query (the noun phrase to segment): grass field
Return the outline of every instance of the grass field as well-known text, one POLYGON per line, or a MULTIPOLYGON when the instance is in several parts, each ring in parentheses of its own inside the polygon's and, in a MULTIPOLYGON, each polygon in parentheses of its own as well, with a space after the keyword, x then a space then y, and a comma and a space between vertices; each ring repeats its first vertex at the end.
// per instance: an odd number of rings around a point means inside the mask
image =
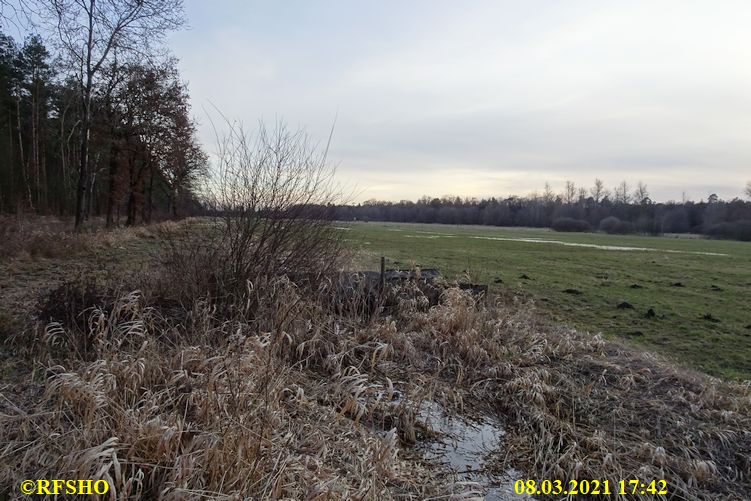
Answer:
POLYGON ((751 243, 687 238, 558 233, 543 229, 495 228, 467 226, 371 223, 340 224, 347 229, 347 241, 363 249, 360 265, 375 270, 380 256, 386 256, 388 267, 438 267, 447 278, 460 278, 467 273, 474 283, 488 283, 492 292, 519 294, 534 301, 540 311, 551 318, 576 328, 625 339, 643 345, 680 363, 718 376, 751 379, 751 243), (624 250, 602 249, 594 246, 635 247, 650 250, 624 250))

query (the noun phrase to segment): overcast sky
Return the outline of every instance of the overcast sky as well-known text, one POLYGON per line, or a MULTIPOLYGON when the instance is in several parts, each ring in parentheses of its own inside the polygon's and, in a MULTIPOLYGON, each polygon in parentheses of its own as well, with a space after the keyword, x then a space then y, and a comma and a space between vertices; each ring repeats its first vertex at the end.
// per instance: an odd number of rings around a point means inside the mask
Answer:
POLYGON ((588 187, 599 176, 610 188, 625 178, 632 186, 642 179, 656 200, 680 199, 683 191, 696 200, 715 192, 723 198, 741 196, 745 182, 751 178, 751 1, 603 1, 311 1, 185 0, 191 29, 172 35, 170 43, 188 85, 206 149, 213 150, 214 137, 206 113, 214 105, 226 115, 252 126, 261 118, 270 123, 281 118, 324 142, 336 115, 337 119, 330 156, 340 181, 357 192, 357 199, 413 200, 423 195, 495 196, 526 195, 548 183, 559 192, 567 179, 588 187))

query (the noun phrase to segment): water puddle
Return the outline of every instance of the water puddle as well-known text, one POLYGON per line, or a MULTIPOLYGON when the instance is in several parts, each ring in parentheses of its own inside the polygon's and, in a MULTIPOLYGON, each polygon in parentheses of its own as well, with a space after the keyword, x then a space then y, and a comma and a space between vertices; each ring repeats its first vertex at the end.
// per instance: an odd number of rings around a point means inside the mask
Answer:
POLYGON ((424 234, 440 236, 449 237, 455 237, 458 235, 448 233, 444 233, 431 231, 413 230, 416 233, 420 233, 424 234))
POLYGON ((429 400, 421 405, 418 417, 438 435, 437 439, 422 446, 425 457, 443 465, 456 473, 458 483, 471 488, 477 485, 479 493, 484 493, 484 499, 491 501, 516 501, 533 498, 528 496, 515 494, 513 488, 514 481, 521 478, 521 474, 513 470, 508 470, 499 475, 488 471, 485 465, 489 453, 498 451, 505 432, 500 424, 486 417, 482 420, 472 421, 447 413, 443 407, 429 400))
POLYGON ((453 234, 443 233, 438 233, 425 231, 415 230, 414 231, 415 234, 404 235, 405 238, 426 238, 430 239, 441 238, 441 237, 446 238, 455 238, 458 236, 453 234))
POLYGON ((646 251, 685 254, 703 255, 712 256, 729 256, 728 254, 711 252, 687 251, 641 247, 619 246, 591 244, 568 242, 535 238, 518 238, 496 237, 472 236, 469 238, 479 239, 501 241, 536 243, 552 244, 575 247, 595 248, 595 249, 615 251, 646 251))

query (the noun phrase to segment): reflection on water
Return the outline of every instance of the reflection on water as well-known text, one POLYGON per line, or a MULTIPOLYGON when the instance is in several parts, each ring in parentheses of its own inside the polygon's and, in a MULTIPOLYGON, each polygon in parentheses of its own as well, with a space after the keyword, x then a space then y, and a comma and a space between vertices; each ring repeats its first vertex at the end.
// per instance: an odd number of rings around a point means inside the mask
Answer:
POLYGON ((425 457, 443 464, 455 472, 459 481, 477 485, 485 492, 485 499, 495 501, 516 501, 533 498, 528 496, 515 494, 513 490, 513 482, 522 476, 514 470, 508 470, 500 475, 492 474, 485 469, 485 460, 490 452, 498 452, 501 440, 505 432, 499 423, 488 418, 478 421, 471 421, 449 414, 439 405, 428 400, 420 406, 419 418, 440 436, 425 446, 425 457))

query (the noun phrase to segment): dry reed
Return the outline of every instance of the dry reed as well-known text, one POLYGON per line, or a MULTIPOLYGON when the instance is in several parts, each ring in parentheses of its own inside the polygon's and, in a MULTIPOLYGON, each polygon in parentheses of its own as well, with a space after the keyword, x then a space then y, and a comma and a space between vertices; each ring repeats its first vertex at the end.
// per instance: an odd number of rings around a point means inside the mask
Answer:
MULTIPOLYGON (((477 304, 470 294, 449 287, 434 308, 413 282, 391 289, 388 304, 366 314, 366 308, 335 308, 341 292, 334 281, 322 281, 314 290, 300 288, 284 277, 247 285, 246 302, 238 301, 229 316, 209 300, 199 299, 175 317, 139 291, 110 298, 86 310, 83 326, 49 323, 26 333, 38 365, 44 369, 37 399, 23 398, 6 388, 0 401, 0 488, 12 492, 24 478, 88 478, 109 480, 118 499, 384 499, 467 498, 477 486, 459 484, 444 469, 423 459, 410 445, 430 436, 431 430, 417 418, 419 403, 427 398, 463 414, 493 414, 506 424, 508 434, 489 462, 500 472, 511 466, 534 479, 666 479, 675 500, 742 499, 751 495, 751 390, 747 384, 727 382, 677 368, 656 357, 588 334, 540 323, 531 306, 517 302, 477 304), (85 335, 90 357, 80 355, 80 337, 85 335)), ((648 494, 627 499, 649 499, 648 494)))

